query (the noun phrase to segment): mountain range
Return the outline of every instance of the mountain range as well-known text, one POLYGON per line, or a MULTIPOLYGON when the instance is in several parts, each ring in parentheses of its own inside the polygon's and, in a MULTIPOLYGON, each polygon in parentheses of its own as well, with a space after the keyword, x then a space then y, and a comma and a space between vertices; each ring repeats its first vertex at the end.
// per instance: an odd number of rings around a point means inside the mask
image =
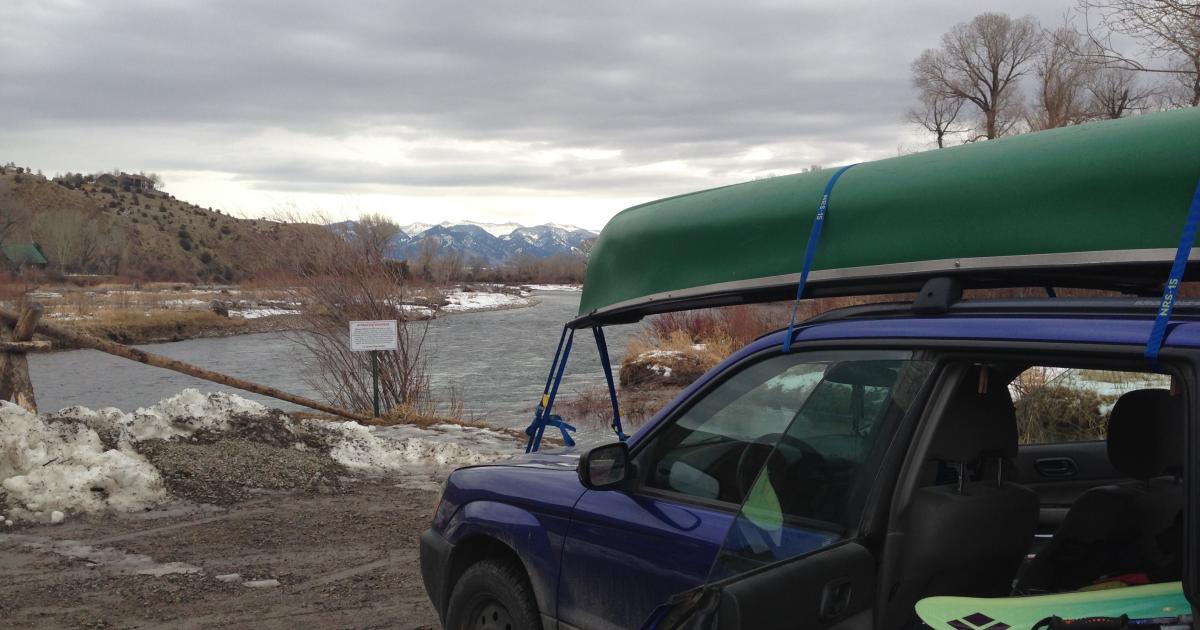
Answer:
MULTIPOLYGON (((518 255, 527 255, 544 259, 559 254, 582 254, 590 250, 590 243, 598 234, 593 231, 573 226, 552 223, 528 227, 513 223, 496 224, 465 221, 455 223, 447 221, 436 225, 416 223, 400 227, 402 231, 391 239, 386 253, 393 259, 414 259, 419 255, 423 242, 428 238, 437 243, 439 256, 449 253, 461 253, 465 261, 481 260, 488 264, 498 264, 518 255)), ((332 226, 342 235, 353 235, 355 225, 352 220, 332 226)))

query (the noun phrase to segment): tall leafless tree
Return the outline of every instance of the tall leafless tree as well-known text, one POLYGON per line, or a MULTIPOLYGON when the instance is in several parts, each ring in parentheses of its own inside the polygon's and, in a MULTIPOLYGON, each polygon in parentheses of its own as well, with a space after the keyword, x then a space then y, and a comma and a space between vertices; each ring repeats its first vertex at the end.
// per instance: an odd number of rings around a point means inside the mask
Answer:
POLYGON ((1200 106, 1200 3, 1193 0, 1077 0, 1079 11, 1084 15, 1087 33, 1100 59, 1108 65, 1165 76, 1165 93, 1169 106, 1200 106), (1150 61, 1143 61, 1117 49, 1113 42, 1113 34, 1135 40, 1143 49, 1150 61))
POLYGON ((1082 123, 1096 116, 1093 110, 1089 90, 1093 76, 1100 68, 1094 56, 1079 53, 1087 47, 1083 36, 1070 26, 1063 26, 1045 33, 1045 41, 1035 61, 1037 88, 1026 120, 1032 130, 1042 130, 1082 123))
POLYGON ((908 116, 909 120, 933 134, 938 148, 945 148, 947 136, 968 132, 969 128, 958 120, 965 102, 962 98, 947 96, 937 92, 922 91, 920 106, 910 110, 908 116))
POLYGON ((381 214, 364 214, 357 220, 355 229, 356 241, 363 255, 372 260, 378 261, 385 259, 391 239, 401 233, 400 226, 381 214))
POLYGON ((998 137, 1010 130, 1017 120, 1012 111, 1020 106, 1017 91, 1019 79, 1028 72, 1041 43, 1040 28, 1032 17, 1015 18, 999 13, 982 13, 966 23, 958 24, 943 36, 941 46, 924 52, 912 65, 913 81, 923 93, 935 93, 948 98, 959 98, 971 103, 980 111, 980 137, 991 139, 998 137))
POLYGON ((1109 119, 1117 119, 1148 108, 1151 99, 1155 94, 1154 90, 1141 85, 1134 71, 1128 68, 1116 66, 1107 66, 1099 69, 1090 76, 1087 88, 1090 97, 1091 107, 1098 118, 1109 119))

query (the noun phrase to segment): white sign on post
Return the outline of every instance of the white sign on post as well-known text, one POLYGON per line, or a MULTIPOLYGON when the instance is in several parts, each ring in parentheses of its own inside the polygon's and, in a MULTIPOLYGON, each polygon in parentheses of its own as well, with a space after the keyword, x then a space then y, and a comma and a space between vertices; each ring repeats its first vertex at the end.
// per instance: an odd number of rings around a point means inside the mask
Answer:
POLYGON ((398 332, 396 320, 375 320, 371 321, 350 321, 350 338, 352 351, 393 351, 398 349, 398 332))

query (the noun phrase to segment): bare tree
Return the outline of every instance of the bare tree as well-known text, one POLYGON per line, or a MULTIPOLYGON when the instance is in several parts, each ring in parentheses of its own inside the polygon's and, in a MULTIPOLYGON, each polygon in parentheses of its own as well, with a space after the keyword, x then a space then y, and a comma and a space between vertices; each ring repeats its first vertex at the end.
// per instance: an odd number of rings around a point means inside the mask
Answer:
POLYGON ((421 242, 416 263, 416 272, 424 279, 428 281, 432 281, 434 276, 434 265, 438 250, 438 241, 431 236, 426 236, 421 242))
POLYGON ((463 252, 458 250, 452 250, 438 257, 434 263, 434 280, 439 283, 443 284, 457 280, 461 280, 464 276, 465 262, 465 258, 463 252))
POLYGON ((937 92, 924 91, 921 95, 921 106, 909 110, 908 119, 929 132, 934 134, 938 148, 944 148, 947 136, 963 133, 969 130, 966 126, 958 122, 965 100, 957 97, 947 96, 937 92))
POLYGON ((1091 103, 1091 108, 1097 117, 1107 119, 1117 119, 1148 108, 1151 99, 1156 92, 1139 84, 1135 71, 1128 68, 1116 66, 1098 68, 1090 78, 1087 88, 1091 103))
POLYGON ((380 214, 364 214, 357 220, 355 229, 356 237, 355 241, 364 255, 373 260, 381 260, 385 258, 391 241, 395 236, 401 233, 399 226, 391 220, 380 214))
POLYGON ((59 209, 36 213, 31 231, 34 238, 60 273, 85 270, 93 260, 99 248, 97 236, 101 231, 95 216, 78 210, 68 209, 59 209))
POLYGON ((1017 121, 1014 111, 1020 104, 1016 94, 1019 79, 1029 71, 1029 64, 1040 48, 1040 29, 1033 17, 1013 18, 1004 14, 984 13, 965 23, 958 24, 943 36, 941 46, 924 52, 912 65, 913 83, 924 93, 935 93, 945 97, 962 99, 974 105, 980 111, 980 137, 993 139, 1009 131, 1017 121))
POLYGON ((1166 76, 1166 95, 1170 106, 1200 106, 1200 4, 1192 0, 1077 0, 1080 12, 1084 15, 1088 37, 1095 48, 1097 57, 1106 64, 1139 72, 1152 73, 1166 76), (1137 41, 1151 61, 1145 62, 1120 51, 1113 44, 1113 35, 1123 36, 1137 41))
POLYGON ((429 385, 425 347, 428 322, 410 315, 418 309, 411 305, 411 288, 398 265, 379 264, 348 243, 325 241, 322 250, 312 252, 313 265, 310 271, 302 275, 295 291, 295 298, 305 305, 301 315, 302 326, 291 338, 311 355, 316 369, 311 372, 310 381, 330 402, 349 409, 364 410, 372 408, 371 358, 368 353, 350 351, 348 335, 349 322, 355 320, 396 320, 399 334, 399 350, 378 353, 381 405, 386 409, 402 408, 411 411, 430 411, 432 403, 427 397, 429 385))
POLYGON ((1094 56, 1079 53, 1086 48, 1083 36, 1070 26, 1062 26, 1045 34, 1045 42, 1038 54, 1035 62, 1038 87, 1026 120, 1033 131, 1062 127, 1081 123, 1095 117, 1088 89, 1094 75, 1100 68, 1094 56))

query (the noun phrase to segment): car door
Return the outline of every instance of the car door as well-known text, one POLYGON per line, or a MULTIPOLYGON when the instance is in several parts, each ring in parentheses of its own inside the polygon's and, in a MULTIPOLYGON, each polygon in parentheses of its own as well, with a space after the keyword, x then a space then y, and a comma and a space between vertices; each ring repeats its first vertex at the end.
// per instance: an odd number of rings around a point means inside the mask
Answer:
MULTIPOLYGON (((829 528, 819 517, 842 518, 862 496, 860 464, 875 453, 876 438, 885 433, 882 418, 892 419, 899 404, 893 394, 898 381, 921 381, 929 363, 914 360, 908 351, 855 350, 759 355, 733 368, 730 374, 687 401, 635 447, 632 457, 639 474, 625 490, 589 491, 578 501, 564 546, 557 613, 566 628, 637 628, 672 596, 718 578, 730 567, 715 562, 721 550, 754 549, 755 558, 736 558, 735 564, 774 562, 824 549, 842 549, 822 561, 833 570, 853 573, 874 562, 856 552, 841 526, 829 528), (773 524, 769 531, 738 526, 763 516, 762 504, 785 498, 788 509, 805 503, 808 516, 765 517, 773 524), (776 490, 769 475, 760 480, 760 472, 774 460, 781 467, 779 474, 797 482, 776 490)), ((858 577, 850 588, 853 601, 874 589, 858 577)))

